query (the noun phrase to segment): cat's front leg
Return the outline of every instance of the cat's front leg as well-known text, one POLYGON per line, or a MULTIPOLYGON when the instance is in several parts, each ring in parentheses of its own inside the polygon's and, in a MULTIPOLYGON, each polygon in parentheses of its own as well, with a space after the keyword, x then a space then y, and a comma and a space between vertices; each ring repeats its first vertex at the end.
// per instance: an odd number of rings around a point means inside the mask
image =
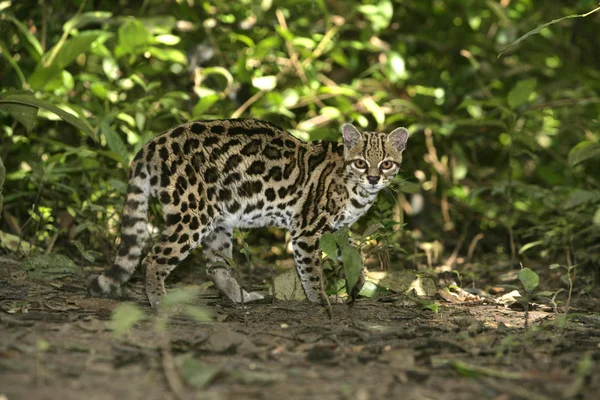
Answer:
POLYGON ((300 233, 292 233, 292 244, 296 268, 305 293, 309 301, 321 303, 325 300, 322 297, 322 279, 321 252, 319 244, 319 239, 320 235, 308 235, 300 233))

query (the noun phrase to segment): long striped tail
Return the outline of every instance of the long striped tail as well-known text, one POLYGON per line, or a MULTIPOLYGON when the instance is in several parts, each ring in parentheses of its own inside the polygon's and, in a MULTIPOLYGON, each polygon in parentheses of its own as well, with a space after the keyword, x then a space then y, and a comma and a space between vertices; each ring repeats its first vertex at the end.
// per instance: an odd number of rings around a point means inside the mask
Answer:
POLYGON ((134 272, 140 261, 142 250, 149 236, 147 226, 148 201, 150 194, 149 174, 142 160, 134 160, 130 168, 130 176, 126 199, 121 219, 121 236, 115 263, 99 276, 90 276, 87 282, 89 294, 96 297, 117 297, 121 295, 120 286, 129 279, 134 272))

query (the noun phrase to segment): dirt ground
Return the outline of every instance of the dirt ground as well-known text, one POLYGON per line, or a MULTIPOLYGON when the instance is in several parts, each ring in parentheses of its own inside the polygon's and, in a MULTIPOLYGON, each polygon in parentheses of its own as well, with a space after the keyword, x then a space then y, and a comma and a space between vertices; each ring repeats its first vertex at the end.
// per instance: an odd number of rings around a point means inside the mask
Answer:
MULTIPOLYGON (((597 399, 600 392, 600 319, 597 300, 589 300, 587 306, 577 305, 567 317, 552 312, 532 311, 529 316, 529 331, 524 331, 524 312, 490 304, 449 304, 441 301, 437 315, 398 295, 377 299, 360 299, 352 306, 335 304, 331 320, 327 308, 303 302, 281 301, 240 307, 222 299, 209 289, 196 302, 214 313, 214 322, 199 322, 185 314, 176 314, 170 317, 166 330, 157 329, 156 317, 139 323, 119 338, 112 332, 111 313, 120 301, 89 298, 86 294, 83 279, 49 281, 32 279, 14 262, 3 257, 0 266, 0 400, 68 399, 358 399, 597 399)), ((135 302, 148 311, 140 283, 132 285, 135 302)))

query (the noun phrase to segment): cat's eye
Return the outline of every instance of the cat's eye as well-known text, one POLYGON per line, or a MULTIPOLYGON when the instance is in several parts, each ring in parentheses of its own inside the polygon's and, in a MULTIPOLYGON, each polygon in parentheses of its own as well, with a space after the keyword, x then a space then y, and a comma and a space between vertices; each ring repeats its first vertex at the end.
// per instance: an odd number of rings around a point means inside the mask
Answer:
POLYGON ((355 160, 354 161, 354 166, 358 169, 363 169, 367 168, 367 163, 365 160, 361 159, 357 159, 355 160))
POLYGON ((388 160, 384 161, 380 164, 380 168, 384 170, 386 170, 391 169, 394 165, 395 164, 391 161, 388 160))

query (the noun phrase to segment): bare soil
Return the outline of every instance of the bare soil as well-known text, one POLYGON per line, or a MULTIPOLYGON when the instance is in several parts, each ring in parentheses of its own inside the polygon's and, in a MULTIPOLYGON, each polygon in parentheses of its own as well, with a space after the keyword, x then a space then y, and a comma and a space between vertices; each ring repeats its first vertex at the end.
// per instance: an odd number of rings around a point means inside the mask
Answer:
MULTIPOLYGON (((112 329, 111 313, 120 302, 115 300, 88 298, 82 279, 53 281, 33 280, 14 262, 3 258, 0 267, 0 399, 145 399, 360 399, 597 399, 600 392, 600 321, 597 300, 588 300, 587 305, 579 305, 568 316, 534 310, 529 313, 529 330, 524 331, 524 312, 487 304, 450 304, 441 302, 437 315, 398 295, 380 299, 360 299, 352 306, 334 304, 332 320, 327 308, 303 302, 275 302, 237 307, 208 289, 196 302, 214 312, 214 322, 198 322, 182 313, 171 316, 166 330, 157 329, 156 318, 142 322, 122 336, 116 337, 112 329)), ((140 283, 132 285, 134 302, 148 311, 140 283)))

